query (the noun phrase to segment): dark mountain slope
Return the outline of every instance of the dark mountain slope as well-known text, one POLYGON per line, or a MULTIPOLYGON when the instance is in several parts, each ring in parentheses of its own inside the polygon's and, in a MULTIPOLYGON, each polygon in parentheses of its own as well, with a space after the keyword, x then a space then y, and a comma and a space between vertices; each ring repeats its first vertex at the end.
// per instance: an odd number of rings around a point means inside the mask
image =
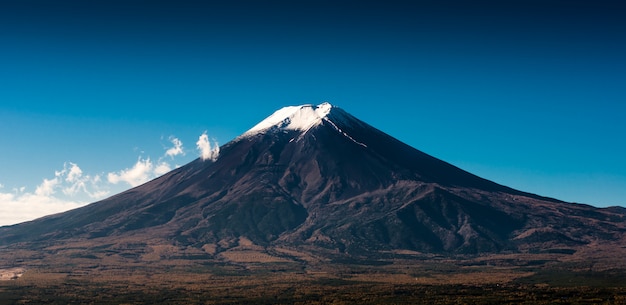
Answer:
POLYGON ((533 251, 544 248, 576 247, 600 240, 616 240, 624 236, 624 213, 617 209, 599 209, 589 206, 566 203, 515 190, 478 177, 415 149, 366 124, 338 108, 324 104, 317 106, 287 107, 221 148, 221 153, 216 162, 198 159, 159 178, 115 196, 75 210, 0 229, 0 245, 16 245, 61 244, 69 240, 98 238, 103 241, 133 234, 169 241, 173 244, 201 248, 209 244, 220 252, 236 245, 232 241, 242 237, 265 247, 282 246, 327 249, 350 255, 369 255, 401 249, 435 253, 471 253, 533 251))

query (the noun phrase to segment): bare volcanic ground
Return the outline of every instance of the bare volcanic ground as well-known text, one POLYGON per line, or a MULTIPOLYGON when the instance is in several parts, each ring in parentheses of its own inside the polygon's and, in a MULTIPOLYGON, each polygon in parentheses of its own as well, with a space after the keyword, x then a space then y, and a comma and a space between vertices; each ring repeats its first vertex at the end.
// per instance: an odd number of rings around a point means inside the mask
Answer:
MULTIPOLYGON (((626 270, 615 268, 624 265, 624 248, 604 245, 589 248, 581 253, 548 253, 493 255, 452 259, 408 251, 390 253, 389 258, 372 261, 355 259, 330 261, 315 254, 293 249, 276 248, 270 249, 251 244, 246 240, 239 241, 239 245, 227 251, 213 256, 187 249, 128 240, 119 252, 94 251, 95 245, 77 243, 62 248, 54 247, 45 250, 55 253, 39 260, 33 252, 14 253, 22 257, 30 255, 37 263, 29 265, 21 277, 0 282, 0 304, 46 303, 51 304, 242 304, 406 304, 410 303, 447 304, 551 304, 564 302, 568 304, 623 304, 626 300, 626 270)), ((17 256, 4 252, 0 258, 3 263, 17 256)))
POLYGON ((23 274, 25 270, 24 268, 9 268, 5 269, 0 269, 0 281, 15 280, 21 277, 23 274))

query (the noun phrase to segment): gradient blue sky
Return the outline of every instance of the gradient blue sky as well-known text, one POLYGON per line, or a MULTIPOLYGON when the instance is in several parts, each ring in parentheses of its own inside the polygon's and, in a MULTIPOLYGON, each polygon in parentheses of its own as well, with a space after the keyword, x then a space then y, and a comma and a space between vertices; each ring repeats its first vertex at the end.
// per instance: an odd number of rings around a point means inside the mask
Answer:
POLYGON ((31 196, 53 198, 40 204, 82 204, 95 198, 62 190, 83 181, 88 192, 111 195, 131 186, 123 182, 107 182, 109 173, 120 175, 150 158, 153 171, 162 162, 173 168, 197 158, 196 141, 205 131, 210 139, 224 144, 283 106, 329 101, 374 126, 423 151, 483 177, 522 190, 569 201, 604 206, 626 204, 626 6, 618 1, 379 1, 173 1, 166 3, 151 1, 58 1, 0 0, 0 206, 7 219, 12 210, 28 206, 31 196), (185 154, 165 155, 174 138, 181 140, 185 154), (57 176, 59 184, 45 192, 36 189, 57 176), (80 167, 82 180, 68 176, 73 163, 80 167))

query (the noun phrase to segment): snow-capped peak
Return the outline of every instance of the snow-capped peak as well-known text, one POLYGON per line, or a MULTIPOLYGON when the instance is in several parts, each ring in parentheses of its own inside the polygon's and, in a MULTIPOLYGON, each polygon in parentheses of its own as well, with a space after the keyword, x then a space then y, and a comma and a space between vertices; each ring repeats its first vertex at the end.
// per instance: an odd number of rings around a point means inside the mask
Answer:
POLYGON ((330 103, 325 102, 316 106, 310 104, 297 106, 290 106, 279 109, 271 115, 244 133, 243 136, 248 136, 264 132, 265 131, 274 129, 283 130, 293 130, 306 131, 314 126, 319 125, 322 121, 330 112, 333 107, 330 103))

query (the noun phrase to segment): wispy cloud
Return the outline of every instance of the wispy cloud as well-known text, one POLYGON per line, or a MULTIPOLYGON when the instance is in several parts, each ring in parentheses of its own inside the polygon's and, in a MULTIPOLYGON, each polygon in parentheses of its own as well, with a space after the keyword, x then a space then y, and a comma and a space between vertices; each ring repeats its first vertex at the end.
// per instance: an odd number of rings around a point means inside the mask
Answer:
POLYGON ((102 182, 100 175, 90 176, 92 175, 83 175, 83 171, 77 164, 70 162, 65 162, 63 170, 55 173, 57 175, 56 179, 64 179, 62 191, 65 195, 72 196, 76 195, 80 193, 88 195, 91 198, 97 199, 109 193, 108 192, 100 189, 102 182))
MULTIPOLYGON (((149 158, 145 158, 139 157, 137 162, 131 167, 115 172, 108 173, 107 178, 108 182, 115 184, 125 182, 134 187, 167 173, 178 166, 173 166, 163 158, 168 157, 173 158, 185 154, 182 141, 174 136, 170 136, 169 139, 173 146, 169 148, 165 151, 164 155, 154 162, 149 158)), ((200 153, 200 157, 204 160, 208 159, 215 161, 219 155, 219 146, 216 140, 211 143, 206 132, 200 135, 196 144, 200 153)))
POLYGON ((182 141, 175 137, 171 136, 170 141, 174 146, 170 148, 166 151, 165 155, 173 158, 174 157, 180 155, 184 155, 185 153, 183 149, 183 145, 182 141))
POLYGON ((79 181, 83 173, 79 166, 78 165, 74 163, 70 163, 70 168, 68 173, 66 177, 66 181, 71 182, 75 182, 79 181))
POLYGON ((34 219, 40 217, 47 215, 65 211, 85 205, 90 201, 105 198, 109 193, 99 176, 84 175, 83 172, 77 164, 70 162, 66 162, 62 170, 54 171, 54 178, 44 178, 42 182, 36 186, 34 192, 27 192, 25 187, 13 188, 12 193, 0 192, 0 225, 8 225, 34 219))
POLYGON ((107 175, 108 182, 115 184, 121 182, 125 182, 129 184, 133 187, 137 186, 147 181, 152 175, 153 165, 150 158, 143 159, 139 158, 133 167, 124 169, 117 172, 112 172, 107 175))
POLYGON ((167 149, 162 157, 158 158, 156 164, 151 161, 150 157, 145 158, 139 157, 136 163, 132 167, 113 172, 107 173, 107 179, 108 183, 117 184, 123 181, 133 187, 140 185, 150 180, 167 173, 172 170, 173 166, 168 162, 163 159, 166 157, 173 159, 177 156, 185 155, 182 141, 174 136, 170 136, 170 142, 174 145, 167 149))
POLYGON ((218 157, 220 152, 218 143, 214 140, 213 147, 209 140, 208 136, 206 132, 201 135, 196 143, 197 147, 200 152, 200 157, 204 160, 210 160, 215 161, 218 157))
POLYGON ((8 225, 30 220, 48 215, 57 213, 80 207, 86 204, 86 202, 61 199, 51 196, 43 196, 31 193, 26 193, 17 195, 9 193, 0 193, 0 225, 8 225))
POLYGON ((59 180, 58 177, 56 177, 52 179, 46 179, 44 178, 43 182, 38 186, 37 187, 35 191, 35 194, 39 196, 49 196, 55 193, 55 189, 58 184, 59 184, 59 180))
MULTIPOLYGON (((181 139, 170 135, 169 140, 173 146, 165 147, 163 154, 154 161, 149 157, 139 156, 133 165, 124 169, 111 171, 107 173, 89 174, 77 164, 72 162, 66 162, 61 170, 54 171, 54 176, 43 178, 30 192, 26 186, 11 186, 10 192, 5 184, 0 184, 0 226, 13 224, 34 219, 40 217, 73 209, 104 198, 114 192, 121 191, 127 186, 135 187, 168 172, 177 167, 176 159, 186 154, 181 139)), ((219 146, 215 140, 212 146, 205 131, 199 138, 196 144, 204 160, 208 159, 215 160, 219 154, 219 146)))
POLYGON ((165 174, 172 170, 171 166, 167 163, 166 162, 162 162, 155 166, 153 172, 156 176, 160 176, 165 174))

